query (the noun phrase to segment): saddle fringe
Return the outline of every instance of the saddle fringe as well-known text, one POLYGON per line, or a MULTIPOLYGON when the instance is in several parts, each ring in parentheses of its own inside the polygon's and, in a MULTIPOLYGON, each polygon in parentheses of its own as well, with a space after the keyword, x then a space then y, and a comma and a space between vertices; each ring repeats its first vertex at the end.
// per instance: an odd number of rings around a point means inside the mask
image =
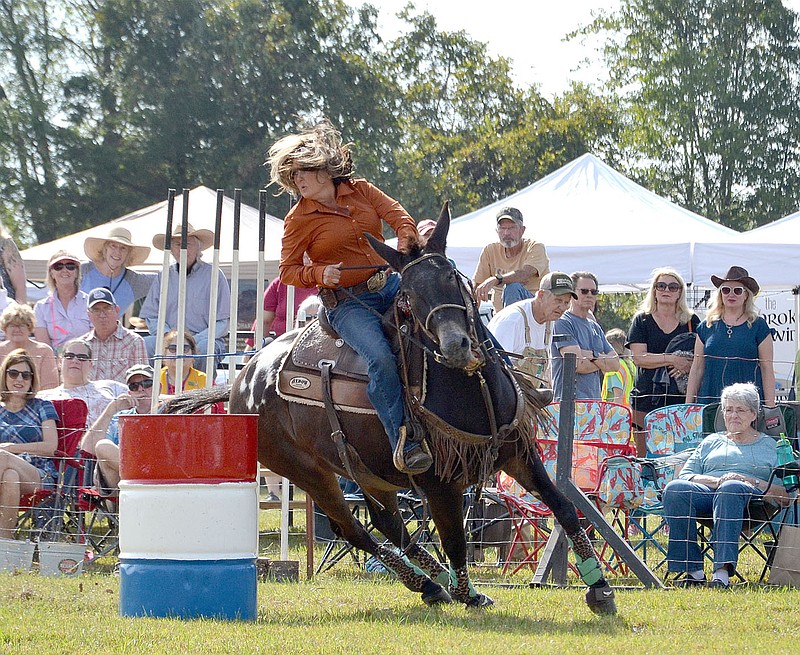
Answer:
POLYGON ((502 445, 513 442, 515 446, 515 456, 523 458, 526 462, 534 460, 536 427, 542 418, 542 411, 529 402, 525 402, 516 428, 502 430, 496 444, 491 442, 478 444, 465 441, 436 423, 421 418, 431 443, 434 458, 436 475, 446 482, 455 482, 466 486, 470 484, 483 484, 495 471, 497 454, 502 445))

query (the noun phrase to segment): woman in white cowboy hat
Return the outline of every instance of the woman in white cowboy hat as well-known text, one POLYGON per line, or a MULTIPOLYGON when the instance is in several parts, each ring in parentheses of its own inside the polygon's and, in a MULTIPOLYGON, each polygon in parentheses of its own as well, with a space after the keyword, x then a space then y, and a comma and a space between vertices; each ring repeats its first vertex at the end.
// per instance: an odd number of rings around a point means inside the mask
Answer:
POLYGON ((755 297, 759 291, 759 283, 741 266, 732 266, 723 278, 712 275, 711 281, 717 290, 710 303, 705 320, 698 325, 694 356, 687 385, 686 402, 712 403, 720 400, 722 389, 734 383, 751 382, 755 384, 766 407, 775 407, 775 385, 772 331, 763 317, 759 316, 755 304, 755 297))
POLYGON ((104 237, 87 237, 84 243, 84 251, 91 261, 81 265, 82 278, 81 289, 87 293, 93 289, 104 287, 110 290, 117 302, 122 315, 136 301, 146 296, 155 277, 154 274, 136 272, 128 268, 144 263, 150 252, 150 247, 133 244, 129 230, 119 226, 113 226, 104 237))
MULTIPOLYGON (((208 338, 211 280, 212 266, 201 259, 201 252, 213 245, 213 233, 206 229, 195 229, 187 222, 187 255, 186 298, 191 300, 185 306, 185 329, 194 335, 197 346, 197 355, 193 366, 199 370, 205 370, 205 356, 208 351, 208 338)), ((224 275, 220 269, 217 280, 217 313, 214 352, 223 353, 229 328, 230 308, 230 287, 224 275)), ((155 350, 158 315, 161 298, 161 274, 159 272, 140 310, 140 317, 146 320, 150 334, 145 340, 149 358, 153 358, 155 350)), ((164 327, 166 332, 176 329, 178 313, 178 290, 179 278, 178 263, 169 266, 168 279, 168 292, 166 300, 166 323, 164 327)), ((182 225, 174 226, 171 243, 171 252, 177 263, 180 255, 182 225)), ((161 251, 165 248, 165 234, 157 234, 153 239, 153 245, 161 251)))

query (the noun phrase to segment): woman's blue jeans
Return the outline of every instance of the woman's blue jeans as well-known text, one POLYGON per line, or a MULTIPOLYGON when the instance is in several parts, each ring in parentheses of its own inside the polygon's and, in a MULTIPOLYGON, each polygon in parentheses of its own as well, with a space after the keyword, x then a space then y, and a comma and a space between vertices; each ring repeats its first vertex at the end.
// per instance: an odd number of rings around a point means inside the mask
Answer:
POLYGON ((735 568, 738 558, 738 543, 748 502, 758 493, 751 485, 738 481, 726 481, 714 490, 704 485, 684 480, 673 480, 665 487, 663 495, 663 513, 669 527, 669 538, 667 554, 669 572, 685 572, 703 570, 703 560, 698 541, 696 517, 711 517, 713 521, 712 543, 715 571, 728 563, 735 568))
POLYGON ((355 299, 349 298, 341 302, 332 310, 327 310, 328 320, 334 329, 348 345, 367 361, 369 380, 367 391, 369 399, 375 408, 393 447, 396 445, 400 428, 404 421, 404 408, 402 386, 397 367, 397 363, 388 338, 383 329, 381 317, 391 305, 399 289, 400 279, 398 274, 392 273, 383 289, 375 292, 365 292, 355 299))

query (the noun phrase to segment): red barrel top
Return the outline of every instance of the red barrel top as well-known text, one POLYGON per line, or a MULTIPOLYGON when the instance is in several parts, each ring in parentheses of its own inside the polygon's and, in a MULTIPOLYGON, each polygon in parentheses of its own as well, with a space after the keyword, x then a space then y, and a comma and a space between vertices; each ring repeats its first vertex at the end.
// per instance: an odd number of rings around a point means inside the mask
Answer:
POLYGON ((257 415, 203 414, 181 415, 124 415, 120 417, 120 479, 130 482, 153 483, 210 483, 255 481, 257 474, 257 415))

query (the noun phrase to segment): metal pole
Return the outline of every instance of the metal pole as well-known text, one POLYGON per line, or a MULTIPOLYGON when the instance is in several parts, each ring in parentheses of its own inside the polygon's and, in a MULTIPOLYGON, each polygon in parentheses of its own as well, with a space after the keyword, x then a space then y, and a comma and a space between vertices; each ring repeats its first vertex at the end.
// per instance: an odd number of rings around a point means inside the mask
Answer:
POLYGON ((265 254, 266 220, 267 192, 263 189, 259 191, 259 243, 257 267, 257 275, 256 306, 255 319, 254 350, 258 350, 261 346, 264 336, 263 322, 264 316, 263 298, 265 289, 265 254))
MULTIPOLYGON (((159 379, 162 360, 164 327, 166 322, 166 299, 168 291, 168 282, 170 261, 171 241, 173 218, 174 211, 175 189, 168 189, 167 214, 161 278, 160 283, 160 299, 156 333, 156 344, 154 352, 154 362, 157 380, 159 379)), ((159 385, 153 383, 151 399, 151 413, 157 412, 159 392, 159 385)))
POLYGON ((236 376, 238 358, 236 354, 238 350, 237 342, 238 332, 238 300, 239 278, 239 244, 241 209, 241 189, 234 189, 234 209, 233 242, 230 309, 230 328, 228 370, 229 380, 233 381, 236 376))
POLYGON ((177 323, 175 327, 177 334, 176 342, 177 347, 176 354, 177 358, 176 367, 175 393, 180 395, 182 388, 184 366, 183 345, 185 341, 185 319, 187 276, 187 251, 189 204, 189 189, 185 188, 183 192, 182 222, 181 229, 181 243, 179 255, 179 265, 177 307, 177 323))
MULTIPOLYGON (((224 193, 224 189, 217 189, 215 222, 210 291, 209 308, 208 344, 215 344, 216 336, 217 305, 218 293, 218 284, 214 283, 218 280, 220 249, 220 239, 224 193)), ((215 353, 213 357, 206 357, 206 386, 212 386, 216 379, 216 358, 215 353)))

